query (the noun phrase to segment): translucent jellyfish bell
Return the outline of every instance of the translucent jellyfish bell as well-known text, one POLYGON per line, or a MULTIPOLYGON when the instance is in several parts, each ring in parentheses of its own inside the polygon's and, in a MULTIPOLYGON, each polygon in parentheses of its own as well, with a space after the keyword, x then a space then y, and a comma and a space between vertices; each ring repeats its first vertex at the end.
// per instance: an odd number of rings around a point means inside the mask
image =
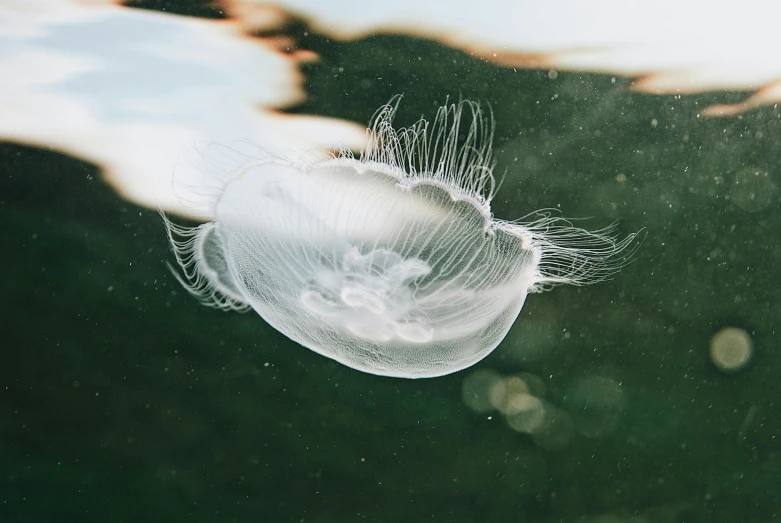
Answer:
POLYGON ((441 376, 471 366, 491 352, 503 339, 522 308, 527 294, 561 283, 584 284, 599 281, 614 273, 627 259, 634 236, 616 242, 609 230, 590 232, 573 227, 565 220, 545 214, 529 224, 495 220, 489 207, 494 188, 491 155, 493 124, 475 103, 466 101, 440 108, 433 123, 422 120, 408 129, 393 129, 394 105, 382 107, 369 129, 369 144, 358 159, 346 150, 330 158, 291 160, 263 151, 256 157, 242 156, 238 167, 221 169, 209 206, 213 221, 191 229, 166 222, 185 286, 206 304, 226 309, 253 309, 273 327, 301 345, 358 370, 379 375, 413 378, 441 376))

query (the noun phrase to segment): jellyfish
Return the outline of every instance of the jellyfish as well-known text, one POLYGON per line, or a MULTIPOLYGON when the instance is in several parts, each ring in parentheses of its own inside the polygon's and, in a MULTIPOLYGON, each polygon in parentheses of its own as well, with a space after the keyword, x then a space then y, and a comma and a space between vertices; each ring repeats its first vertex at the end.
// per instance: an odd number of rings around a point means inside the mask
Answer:
POLYGON ((296 343, 357 370, 386 377, 421 378, 446 375, 471 366, 493 351, 501 342, 520 313, 527 295, 561 284, 583 285, 607 279, 630 259, 636 234, 618 240, 613 227, 589 232, 552 213, 543 211, 526 221, 506 221, 493 217, 490 203, 497 190, 492 161, 493 115, 484 113, 478 103, 465 100, 440 107, 432 123, 424 119, 405 129, 393 126, 398 99, 379 109, 367 130, 367 143, 358 157, 346 149, 323 157, 281 155, 258 147, 257 154, 238 153, 233 166, 217 169, 207 202, 212 220, 195 227, 180 226, 164 216, 169 238, 180 268, 175 273, 187 290, 208 306, 229 310, 254 310, 271 326, 296 343))

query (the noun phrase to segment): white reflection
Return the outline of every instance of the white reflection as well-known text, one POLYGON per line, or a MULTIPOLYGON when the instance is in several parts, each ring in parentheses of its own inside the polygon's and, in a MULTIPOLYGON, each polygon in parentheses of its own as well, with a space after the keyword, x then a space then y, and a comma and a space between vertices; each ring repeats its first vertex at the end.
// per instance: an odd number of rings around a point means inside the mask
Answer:
MULTIPOLYGON (((328 149, 341 145, 360 147, 364 129, 342 121, 308 116, 282 115, 271 110, 303 100, 297 60, 311 57, 282 54, 260 40, 247 37, 235 22, 206 20, 122 7, 108 2, 65 0, 5 0, 0 8, 0 138, 63 151, 101 166, 107 179, 124 197, 144 206, 192 214, 179 200, 188 196, 173 191, 172 174, 182 163, 181 155, 198 144, 246 139, 280 150, 328 149)), ((181 186, 199 186, 198 171, 184 172, 176 172, 181 186)))
POLYGON ((727 9, 721 4, 710 4, 697 0, 661 0, 653 2, 627 2, 623 0, 601 0, 586 2, 578 0, 459 0, 446 3, 399 0, 392 2, 363 2, 359 10, 351 0, 279 0, 272 2, 253 0, 224 0, 224 5, 251 27, 269 28, 289 16, 302 16, 318 30, 337 38, 352 39, 378 33, 394 33, 429 38, 510 67, 553 69, 569 70, 601 72, 636 78, 633 89, 651 93, 690 93, 719 90, 744 90, 756 93, 741 104, 712 106, 701 114, 723 115, 781 101, 781 61, 777 57, 781 36, 777 22, 781 17, 781 3, 764 0, 746 0, 727 9))

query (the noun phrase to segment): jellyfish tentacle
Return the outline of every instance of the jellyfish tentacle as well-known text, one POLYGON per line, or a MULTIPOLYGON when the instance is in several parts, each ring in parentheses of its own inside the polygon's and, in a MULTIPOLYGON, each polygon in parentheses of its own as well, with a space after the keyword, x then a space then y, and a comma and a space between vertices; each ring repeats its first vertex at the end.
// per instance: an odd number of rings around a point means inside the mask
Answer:
MULTIPOLYGON (((204 249, 204 242, 207 234, 213 232, 213 225, 208 223, 195 227, 187 227, 175 224, 161 211, 169 241, 181 271, 178 271, 168 263, 169 270, 184 288, 192 295, 197 298, 206 306, 223 310, 230 310, 242 312, 249 310, 250 306, 246 301, 237 287, 220 278, 215 268, 209 266, 207 254, 204 249)), ((220 255, 214 252, 215 257, 220 255)))

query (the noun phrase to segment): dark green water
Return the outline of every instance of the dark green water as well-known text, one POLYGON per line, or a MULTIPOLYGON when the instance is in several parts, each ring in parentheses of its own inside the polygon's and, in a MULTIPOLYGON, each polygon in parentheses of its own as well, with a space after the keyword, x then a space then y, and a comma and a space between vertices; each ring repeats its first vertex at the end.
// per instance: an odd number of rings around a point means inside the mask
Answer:
POLYGON ((442 378, 415 381, 381 378, 353 371, 290 342, 254 314, 232 314, 206 309, 182 290, 164 264, 173 261, 158 213, 127 204, 105 185, 97 168, 54 152, 7 143, 0 146, 0 213, 4 234, 0 292, 0 522, 244 522, 461 521, 688 523, 772 522, 781 520, 780 299, 778 265, 781 254, 781 109, 770 107, 727 119, 697 118, 698 111, 711 103, 741 100, 743 95, 655 96, 626 93, 610 76, 507 70, 432 43, 398 37, 376 37, 345 44, 292 31, 323 60, 307 67, 309 102, 293 111, 365 121, 394 94, 405 93, 397 121, 402 125, 432 114, 448 96, 478 99, 491 105, 496 119, 497 171, 505 180, 493 206, 496 217, 512 219, 544 207, 559 207, 566 216, 590 218, 578 224, 596 229, 619 218, 623 233, 645 228, 647 235, 634 261, 611 281, 584 288, 561 288, 531 297, 504 343, 475 368, 442 378), (569 413, 573 426, 562 441, 542 442, 509 428, 498 412, 477 414, 464 405, 463 381, 479 368, 508 375, 527 371, 544 381, 547 401, 569 413), (744 329, 754 341, 753 359, 742 370, 725 375, 712 364, 707 351, 712 335, 727 325, 744 329), (622 407, 605 419, 605 405, 573 402, 577 385, 597 377, 619 385, 622 407))

